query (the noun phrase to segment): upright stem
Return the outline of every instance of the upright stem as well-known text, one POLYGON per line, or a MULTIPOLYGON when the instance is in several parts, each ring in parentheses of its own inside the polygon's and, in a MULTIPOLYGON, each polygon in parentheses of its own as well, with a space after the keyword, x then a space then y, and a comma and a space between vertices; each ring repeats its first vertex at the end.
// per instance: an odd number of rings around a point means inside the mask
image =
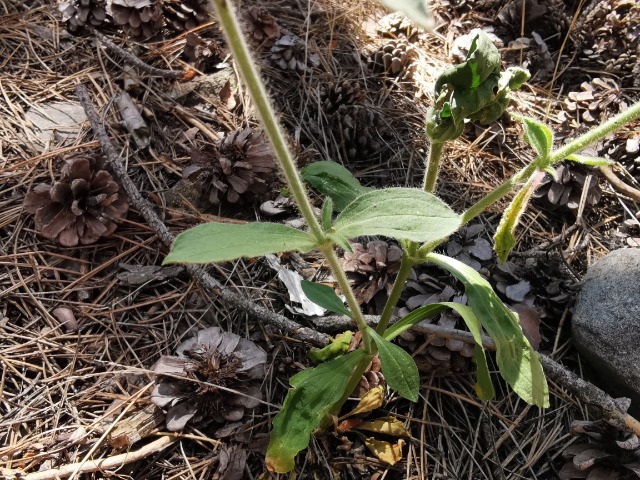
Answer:
POLYGON ((400 267, 383 311, 378 325, 376 331, 378 334, 383 335, 388 325, 405 285, 406 280, 410 274, 413 263, 412 259, 406 250, 403 255, 400 267))
POLYGON ((434 192, 437 180, 444 143, 432 140, 431 140, 429 148, 427 162, 424 179, 423 188, 426 192, 434 192))
POLYGON ((327 240, 321 225, 314 213, 294 160, 289 149, 282 130, 270 102, 241 31, 234 9, 229 0, 210 0, 217 13, 236 64, 243 77, 264 128, 286 178, 290 190, 298 205, 299 209, 327 260, 338 283, 346 299, 354 319, 362 333, 367 352, 371 351, 371 341, 366 331, 366 323, 351 287, 331 244, 327 240))
POLYGON ((319 243, 325 243, 326 239, 320 223, 314 214, 303 183, 301 179, 274 111, 271 105, 267 94, 251 56, 243 35, 231 2, 227 0, 209 0, 215 8, 224 31, 226 39, 233 54, 234 60, 245 81, 248 90, 254 103, 260 119, 286 178, 290 190, 311 232, 319 243))

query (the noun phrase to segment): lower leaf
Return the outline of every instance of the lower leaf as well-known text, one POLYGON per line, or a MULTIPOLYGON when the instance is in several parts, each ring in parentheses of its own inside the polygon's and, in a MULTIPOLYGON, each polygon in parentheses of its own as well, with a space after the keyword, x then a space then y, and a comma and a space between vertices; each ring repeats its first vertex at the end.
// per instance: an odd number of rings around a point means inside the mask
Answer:
POLYGON ((361 348, 344 356, 298 373, 290 379, 292 388, 288 391, 282 409, 274 418, 270 441, 266 456, 266 465, 269 470, 278 473, 287 473, 294 468, 296 455, 308 446, 312 432, 321 425, 322 421, 339 407, 339 403, 343 398, 353 372, 360 362, 370 361, 370 357, 361 348))

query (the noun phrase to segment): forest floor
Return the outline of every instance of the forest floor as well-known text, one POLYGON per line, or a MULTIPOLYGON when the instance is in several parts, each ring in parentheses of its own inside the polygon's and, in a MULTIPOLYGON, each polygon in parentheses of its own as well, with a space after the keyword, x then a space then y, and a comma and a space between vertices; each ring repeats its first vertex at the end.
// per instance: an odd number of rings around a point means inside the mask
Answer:
MULTIPOLYGON (((332 328, 301 313, 278 275, 282 269, 333 284, 327 268, 318 256, 293 254, 207 266, 203 273, 218 282, 214 288, 182 267, 159 267, 169 251, 157 224, 150 224, 132 201, 113 233, 89 242, 90 233, 61 243, 46 237, 25 208, 25 197, 38 185, 59 181, 63 167, 81 156, 98 163, 105 155, 77 97, 76 84, 84 84, 132 183, 172 235, 210 220, 240 223, 257 219, 295 224, 300 221, 277 174, 254 193, 225 176, 222 186, 200 172, 219 160, 224 138, 246 153, 245 128, 257 139, 260 127, 215 21, 198 27, 196 37, 166 27, 148 40, 132 39, 111 24, 96 27, 118 47, 110 48, 85 29, 71 34, 55 3, 0 2, 0 409, 0 478, 276 479, 263 465, 270 423, 282 403, 291 376, 311 364, 307 354, 332 328), (150 367, 198 331, 213 326, 255 342, 269 354, 258 406, 233 419, 214 416, 189 423, 179 434, 166 431, 163 411, 149 401, 156 379, 150 367), (162 70, 198 69, 194 79, 169 79, 131 64, 118 49, 162 70), (259 321, 244 308, 220 294, 222 288, 279 315, 259 321), (132 120, 113 100, 124 91, 130 95, 146 126, 128 132, 132 120)), ((432 33, 415 30, 372 2, 261 0, 258 6, 267 10, 276 24, 251 22, 251 4, 240 9, 253 35, 251 45, 300 167, 322 159, 344 164, 365 186, 420 186, 428 143, 423 124, 432 101, 435 77, 460 59, 455 39, 478 27, 495 34, 505 66, 525 65, 533 78, 514 95, 510 110, 543 120, 555 130, 556 145, 617 113, 640 97, 638 47, 640 8, 631 1, 536 1, 516 2, 501 0, 434 0, 437 29, 432 33), (388 51, 405 51, 396 72, 370 60, 387 44, 388 51)), ((525 404, 493 373, 497 399, 484 403, 475 397, 473 366, 455 347, 430 335, 415 333, 402 339, 423 372, 419 402, 411 403, 389 393, 376 415, 400 418, 409 432, 402 459, 391 467, 373 455, 356 432, 316 434, 308 450, 299 456, 294 478, 555 479, 565 463, 563 450, 581 440, 571 426, 574 421, 600 418, 563 386, 550 382, 551 404, 545 411, 525 404)), ((597 382, 570 343, 571 310, 581 279, 593 262, 615 248, 640 248, 638 146, 640 121, 591 148, 615 160, 614 176, 631 190, 616 188, 595 169, 569 167, 560 182, 547 182, 521 220, 517 246, 506 265, 500 266, 489 245, 508 199, 496 205, 448 242, 445 251, 479 270, 509 305, 529 309, 541 338, 539 349, 582 377, 597 382)), ((488 127, 467 124, 464 135, 445 151, 437 194, 460 212, 532 160, 534 154, 522 138, 522 127, 506 116, 488 127)), ((368 314, 380 314, 379 301, 393 277, 392 244, 385 241, 381 263, 359 252, 352 279, 368 314)), ((431 299, 464 301, 462 287, 437 268, 416 268, 399 306, 406 312, 431 299)), ((455 316, 434 320, 442 325, 457 326, 455 316)), ((378 244, 359 238, 363 251, 378 244)))

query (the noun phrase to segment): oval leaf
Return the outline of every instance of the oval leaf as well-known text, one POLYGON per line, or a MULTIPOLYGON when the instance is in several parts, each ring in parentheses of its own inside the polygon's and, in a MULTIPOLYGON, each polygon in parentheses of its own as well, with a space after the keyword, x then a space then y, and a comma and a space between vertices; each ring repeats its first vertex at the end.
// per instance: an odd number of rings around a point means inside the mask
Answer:
POLYGON ((243 224, 209 223, 200 225, 190 229, 178 235, 172 246, 169 255, 163 260, 163 265, 174 263, 212 263, 232 260, 243 257, 256 257, 271 253, 294 250, 305 252, 313 249, 316 245, 314 238, 308 233, 283 225, 271 223, 256 223, 243 224))
POLYGON ((525 337, 519 324, 517 314, 507 308, 493 290, 488 282, 473 269, 459 261, 439 254, 431 253, 425 257, 426 261, 434 263, 448 271, 464 284, 469 305, 482 325, 496 344, 496 358, 501 375, 521 398, 529 403, 542 407, 549 407, 548 387, 539 357, 525 337))
POLYGON ((578 154, 572 154, 566 157, 567 160, 589 166, 610 166, 615 164, 615 162, 605 158, 601 157, 594 157, 586 156, 578 154))
POLYGON ((512 114, 513 117, 523 122, 525 129, 524 138, 527 143, 534 148, 534 149, 539 156, 545 159, 549 157, 553 146, 553 133, 547 126, 535 119, 517 114, 512 114))
POLYGON ((303 179, 319 192, 333 200, 333 206, 336 211, 342 211, 345 207, 359 196, 374 189, 362 186, 358 180, 352 175, 350 171, 338 163, 330 161, 319 161, 311 164, 303 168, 301 172, 303 179))
POLYGON ((369 327, 367 329, 378 348, 382 372, 389 387, 401 396, 411 401, 417 401, 419 393, 419 373, 414 360, 404 349, 390 342, 379 335, 369 327))
POLYGON ((381 0, 383 5, 392 10, 404 13, 408 18, 428 31, 431 31, 434 27, 434 21, 427 0, 381 0))
POLYGON ((327 310, 345 315, 351 317, 351 313, 345 306, 342 300, 337 295, 333 289, 329 286, 304 280, 302 280, 301 285, 302 289, 305 294, 311 301, 327 310))
POLYGON ((354 368, 363 360, 368 362, 370 358, 361 348, 342 357, 301 372, 290 378, 290 382, 293 388, 289 390, 285 398, 282 409, 275 417, 266 456, 266 465, 271 472, 286 473, 293 469, 296 454, 308 446, 311 434, 333 410, 343 397, 354 368))
POLYGON ((334 223, 332 237, 345 239, 368 235, 380 235, 401 240, 405 239, 417 242, 431 242, 445 238, 456 231, 460 225, 460 217, 442 201, 434 195, 415 188, 389 188, 384 190, 376 190, 365 194, 359 197, 346 207, 334 223))

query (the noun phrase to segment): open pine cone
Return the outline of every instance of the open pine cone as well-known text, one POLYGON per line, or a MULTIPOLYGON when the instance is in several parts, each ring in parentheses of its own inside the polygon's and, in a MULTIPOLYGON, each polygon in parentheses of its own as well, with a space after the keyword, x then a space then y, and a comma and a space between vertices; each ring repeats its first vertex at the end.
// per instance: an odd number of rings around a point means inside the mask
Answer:
POLYGON ((391 288, 402 259, 402 249, 396 245, 379 240, 374 240, 366 243, 351 243, 353 252, 345 252, 343 260, 343 267, 353 285, 356 298, 360 304, 368 304, 378 296, 381 304, 385 300, 388 292, 391 288))
POLYGON ((280 36, 280 28, 275 19, 268 11, 267 9, 258 7, 252 7, 245 16, 248 24, 248 28, 250 35, 255 41, 260 42, 268 40, 272 40, 280 36))
POLYGON ((67 22, 68 27, 71 32, 76 32, 80 30, 86 25, 93 27, 99 27, 107 20, 106 5, 106 0, 71 0, 60 3, 58 7, 62 15, 62 19, 67 22))
POLYGON ((552 210, 560 208, 578 209, 587 177, 591 173, 591 177, 586 198, 586 204, 592 206, 598 203, 601 197, 601 191, 598 180, 599 179, 597 171, 588 167, 579 164, 565 163, 556 168, 558 179, 554 180, 549 174, 546 174, 537 190, 533 193, 533 198, 542 199, 546 207, 552 210))
POLYGON ((128 36, 135 38, 148 38, 158 33, 162 28, 164 23, 162 6, 158 0, 108 0, 107 11, 111 16, 115 24, 121 27, 128 36))
POLYGON ((118 222, 126 216, 128 209, 128 200, 121 194, 119 186, 113 179, 110 173, 102 169, 100 164, 92 158, 78 157, 67 161, 62 171, 60 180, 51 185, 47 183, 38 184, 26 195, 24 205, 26 211, 35 215, 36 228, 42 235, 67 247, 94 243, 101 237, 111 235, 115 230, 118 222))
POLYGON ((587 437, 581 442, 577 442, 569 446, 563 453, 566 462, 558 474, 560 480, 587 479, 600 480, 625 480, 636 479, 640 477, 640 442, 637 436, 629 433, 622 432, 601 420, 592 422, 588 421, 574 421, 571 426, 572 434, 587 437))
POLYGON ((244 198, 265 193, 269 186, 276 164, 271 148, 262 135, 248 127, 227 135, 217 151, 201 151, 195 149, 191 151, 192 164, 183 169, 183 177, 202 186, 203 193, 212 204, 218 204, 223 198, 230 203, 238 203, 244 198))
POLYGON ((200 25, 207 22, 209 17, 208 4, 207 0, 162 0, 162 8, 165 20, 168 27, 177 32, 181 32, 194 29, 200 25))
POLYGON ((344 80, 337 83, 333 83, 322 88, 320 94, 320 99, 322 108, 326 114, 330 114, 334 113, 339 109, 341 105, 351 105, 364 97, 365 93, 362 89, 360 83, 356 80, 344 80))
POLYGON ((265 374, 266 352, 251 341, 216 327, 211 327, 198 332, 197 336, 186 341, 176 348, 176 356, 162 356, 151 369, 158 374, 171 374, 172 377, 162 378, 152 392, 151 401, 160 408, 167 408, 166 424, 169 431, 177 431, 183 429, 189 421, 196 422, 206 419, 234 422, 241 420, 246 409, 256 408, 262 399, 262 395, 260 386, 265 374), (240 393, 233 393, 226 389, 234 390, 240 393), (175 375, 184 379, 176 379, 175 375))
POLYGON ((371 70, 377 73, 383 73, 388 76, 399 77, 403 79, 410 79, 412 75, 411 69, 409 68, 414 51, 412 47, 405 41, 400 40, 392 40, 382 45, 378 50, 372 53, 369 63, 371 70))
POLYGON ((380 136, 377 130, 380 124, 380 117, 378 113, 371 108, 364 105, 352 104, 354 105, 342 104, 338 108, 329 118, 333 135, 337 143, 348 159, 353 160, 362 160, 378 152, 381 148, 380 136))
POLYGON ((198 34, 191 32, 186 34, 185 38, 186 42, 183 49, 184 55, 193 63, 196 68, 205 72, 218 66, 224 59, 226 55, 220 44, 214 39, 201 38, 198 34))
POLYGON ((320 59, 319 54, 308 52, 304 40, 294 35, 282 35, 271 48, 271 62, 281 69, 294 71, 303 74, 309 66, 316 67, 320 65, 320 59))
POLYGON ((620 88, 613 79, 596 77, 590 82, 583 82, 580 87, 582 91, 569 92, 564 102, 566 109, 569 113, 563 115, 566 120, 571 120, 572 125, 576 127, 582 122, 589 126, 595 123, 600 123, 604 121, 609 117, 621 111, 626 109, 626 103, 622 99, 622 93, 620 88))

